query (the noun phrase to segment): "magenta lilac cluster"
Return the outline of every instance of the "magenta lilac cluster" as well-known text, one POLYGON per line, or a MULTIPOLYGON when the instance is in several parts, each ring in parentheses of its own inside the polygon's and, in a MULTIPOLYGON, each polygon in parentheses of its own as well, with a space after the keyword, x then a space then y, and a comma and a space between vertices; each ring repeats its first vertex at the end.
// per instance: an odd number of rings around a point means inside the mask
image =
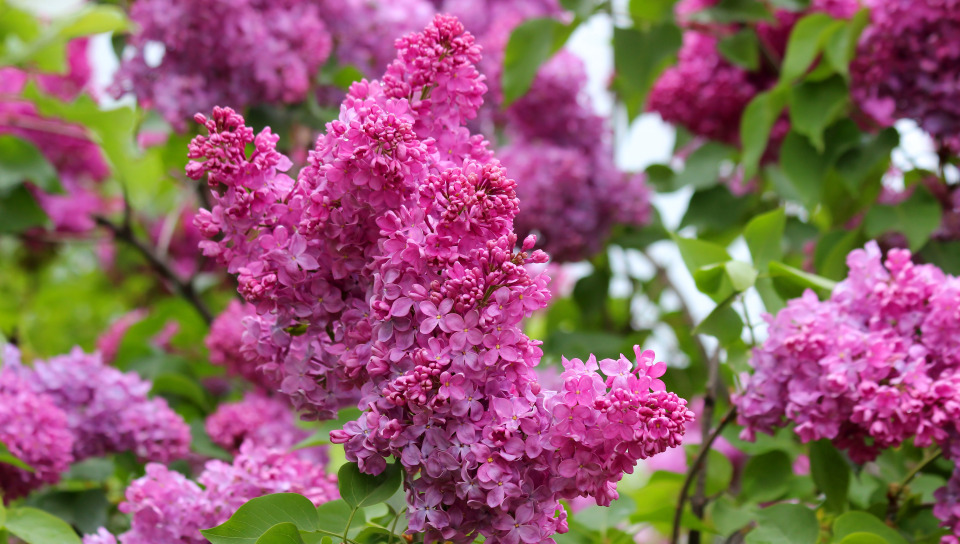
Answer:
POLYGON ((28 83, 35 83, 42 92, 64 100, 72 100, 88 86, 91 70, 87 54, 87 39, 71 41, 67 47, 68 72, 64 74, 31 73, 12 67, 0 68, 0 135, 9 135, 24 139, 37 147, 58 173, 60 184, 65 191, 61 194, 48 193, 30 184, 29 188, 40 206, 50 218, 55 230, 64 233, 85 233, 95 228, 94 214, 106 213, 114 209, 114 202, 101 196, 98 186, 109 175, 109 169, 97 144, 84 127, 41 115, 36 105, 19 97, 28 83))
POLYGON ((120 511, 132 516, 130 529, 117 537, 102 528, 95 534, 84 536, 83 544, 154 544, 171 542, 195 544, 203 544, 207 542, 199 531, 223 523, 243 504, 253 498, 274 493, 296 493, 304 495, 316 505, 338 498, 335 476, 326 474, 324 466, 307 461, 278 449, 245 444, 231 465, 218 460, 208 461, 203 472, 195 482, 161 464, 151 463, 146 466, 146 475, 134 481, 126 490, 125 501, 120 504, 120 511))
POLYGON ((253 337, 260 337, 260 327, 254 318, 257 310, 251 305, 233 299, 220 315, 215 318, 205 339, 205 344, 209 351, 211 363, 225 367, 229 375, 241 377, 265 391, 274 391, 280 385, 259 368, 257 356, 251 345, 244 343, 243 338, 248 329, 244 319, 254 327, 253 337))
MULTIPOLYGON (((791 422, 802 441, 830 439, 858 462, 870 461, 883 450, 912 439, 919 448, 939 444, 953 461, 957 461, 960 384, 960 278, 947 275, 933 265, 913 265, 909 251, 893 248, 884 260, 875 241, 848 255, 849 276, 835 288, 829 300, 820 301, 811 290, 791 302, 774 317, 769 317, 769 338, 754 352, 751 362, 754 372, 735 399, 745 438, 752 439, 756 431, 770 432, 791 422)), ((955 483, 940 495, 952 498, 955 483)))
MULTIPOLYGON (((693 14, 716 5, 718 0, 681 0, 675 7, 678 20, 686 27, 677 65, 667 69, 658 79, 651 90, 648 101, 648 110, 659 113, 665 121, 682 126, 695 135, 734 145, 739 143, 740 119, 746 106, 758 94, 776 85, 779 75, 775 66, 771 65, 767 55, 773 56, 777 63, 783 59, 788 38, 793 27, 802 15, 811 12, 824 12, 836 18, 847 18, 853 15, 859 6, 857 0, 814 0, 807 12, 799 13, 777 8, 775 14, 776 22, 759 22, 755 29, 764 52, 761 56, 761 67, 755 71, 749 71, 728 61, 720 54, 717 45, 721 37, 732 34, 738 30, 737 25, 692 23, 690 19, 693 14)), ((775 137, 767 154, 776 153, 777 143, 787 132, 787 120, 781 120, 774 131, 775 137)))
POLYGON ((330 435, 366 473, 380 473, 392 455, 405 467, 410 531, 425 532, 425 539, 469 542, 480 535, 506 542, 543 542, 567 528, 559 500, 587 494, 606 504, 616 496, 615 484, 638 460, 678 444, 693 413, 657 379, 666 367, 644 353, 637 361, 568 362, 564 392, 542 389, 534 370, 542 354, 537 342, 522 334, 521 319, 548 303, 547 276, 527 269, 548 259, 531 235, 520 243, 512 225, 519 208, 515 182, 465 123, 475 117, 486 88, 476 69, 480 49, 456 18, 438 15, 424 31, 397 40, 398 55, 382 80, 353 84, 336 121, 330 122, 296 181, 282 173, 291 163, 273 149, 276 139, 266 130, 255 136, 231 110, 215 109, 213 119, 199 118, 210 132, 191 143, 189 176, 207 176, 217 206, 198 215, 199 228, 211 238, 203 248, 238 274, 241 294, 257 308, 259 336, 250 335, 264 368, 282 377, 281 390, 317 417, 330 417, 345 400, 359 401, 362 417, 330 435))
POLYGON ((284 396, 267 396, 259 392, 246 393, 241 401, 220 404, 215 412, 207 418, 205 426, 208 434, 215 444, 234 454, 240 451, 242 445, 249 442, 255 445, 284 449, 288 449, 309 436, 309 432, 296 426, 296 417, 291 409, 289 399, 284 396))
POLYGON ((143 0, 132 5, 130 16, 137 27, 114 84, 115 95, 132 91, 143 106, 155 109, 177 129, 182 130, 193 112, 210 109, 216 103, 229 103, 244 107, 264 103, 288 103, 300 101, 306 96, 316 72, 327 59, 332 49, 332 38, 322 18, 321 7, 318 3, 293 0, 211 0, 198 3, 189 1, 143 0))
POLYGON ((507 110, 505 130, 510 142, 500 150, 499 157, 512 176, 522 181, 516 189, 521 206, 514 225, 519 237, 537 233, 538 247, 548 252, 554 262, 571 262, 589 258, 603 247, 614 224, 642 226, 651 220, 650 191, 642 175, 622 173, 615 168, 609 130, 601 116, 594 112, 584 92, 587 78, 583 62, 570 52, 562 51, 541 68, 529 92, 507 110))
POLYGON ((49 398, 66 413, 69 430, 74 435, 73 456, 77 460, 119 452, 131 451, 141 460, 164 462, 184 457, 189 451, 190 431, 183 419, 172 410, 162 398, 149 398, 148 393, 153 385, 133 372, 125 373, 103 364, 99 353, 86 354, 77 346, 69 354, 52 357, 46 361, 35 360, 31 366, 7 363, 5 369, 15 373, 34 392, 49 398))
POLYGON ((960 92, 956 83, 960 75, 960 49, 955 45, 960 37, 960 0, 866 0, 871 12, 871 21, 861 37, 855 58, 851 64, 851 91, 860 108, 882 126, 889 126, 901 118, 913 119, 940 144, 955 152, 960 151, 960 92))
POLYGON ((29 471, 7 463, 0 463, 0 490, 5 503, 24 496, 43 485, 57 482, 73 461, 73 448, 74 438, 68 426, 67 416, 56 404, 53 398, 33 391, 11 368, 20 363, 20 352, 14 347, 6 344, 3 348, 0 375, 0 441, 12 455, 32 467, 29 471))

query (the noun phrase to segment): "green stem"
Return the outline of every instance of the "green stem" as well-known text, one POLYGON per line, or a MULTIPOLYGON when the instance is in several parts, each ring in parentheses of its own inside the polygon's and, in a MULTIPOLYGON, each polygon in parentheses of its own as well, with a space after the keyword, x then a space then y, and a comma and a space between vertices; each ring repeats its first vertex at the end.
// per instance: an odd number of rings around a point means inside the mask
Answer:
POLYGON ((343 533, 342 538, 344 542, 349 542, 347 535, 358 508, 354 507, 351 511, 349 516, 343 533))
POLYGON ((404 508, 397 514, 391 524, 390 531, 390 543, 392 544, 393 540, 395 536, 395 531, 397 523, 400 517, 405 514, 406 508, 404 508))
POLYGON ((929 454, 910 471, 899 484, 891 484, 888 493, 888 497, 887 520, 892 522, 896 519, 899 508, 899 500, 908 485, 922 470, 941 457, 942 452, 938 447, 934 451, 929 454))

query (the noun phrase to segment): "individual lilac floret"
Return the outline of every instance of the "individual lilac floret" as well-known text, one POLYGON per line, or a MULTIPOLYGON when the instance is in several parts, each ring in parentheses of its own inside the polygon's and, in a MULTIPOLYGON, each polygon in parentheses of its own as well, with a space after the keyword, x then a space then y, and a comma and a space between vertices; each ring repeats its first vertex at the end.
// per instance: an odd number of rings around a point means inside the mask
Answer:
POLYGON ((178 130, 186 129, 188 120, 198 111, 207 111, 219 102, 244 107, 267 103, 293 103, 304 99, 318 70, 328 58, 332 48, 332 39, 322 18, 322 7, 318 3, 293 0, 226 0, 194 1, 140 0, 133 5, 130 15, 137 28, 130 41, 131 50, 126 54, 116 78, 114 89, 116 96, 131 90, 143 106, 155 109, 178 130))
POLYGON ((0 489, 5 503, 24 496, 43 485, 57 482, 73 461, 72 451, 74 439, 67 422, 67 416, 55 403, 51 397, 33 392, 11 368, 19 359, 19 353, 14 346, 6 345, 4 349, 4 368, 0 369, 0 442, 17 458, 30 466, 34 470, 28 471, 6 463, 0 463, 0 489))
POLYGON ((77 346, 69 354, 53 357, 46 361, 34 361, 32 367, 18 365, 15 370, 34 392, 49 396, 67 414, 70 430, 75 436, 72 453, 77 460, 118 452, 131 451, 141 460, 165 462, 183 457, 189 452, 190 430, 182 418, 170 409, 164 399, 147 397, 152 385, 133 372, 126 373, 104 365, 99 354, 86 354, 77 346))
MULTIPOLYGON (((120 510, 131 516, 130 530, 118 536, 120 544, 154 544, 172 542, 188 544, 203 544, 207 542, 200 531, 223 523, 243 504, 253 498, 274 493, 298 493, 304 495, 316 505, 338 498, 335 477, 325 474, 325 467, 273 449, 244 445, 232 464, 214 460, 208 462, 198 480, 200 485, 161 464, 151 463, 146 466, 146 475, 134 481, 127 489, 124 502, 120 503, 120 510)), ((84 544, 115 544, 117 539, 112 538, 103 528, 97 534, 84 536, 84 544)))
POLYGON ((956 83, 960 75, 960 49, 955 45, 960 37, 960 0, 867 0, 866 4, 870 9, 871 21, 861 36, 856 56, 850 66, 852 95, 862 110, 883 126, 889 126, 901 118, 913 119, 940 144, 955 152, 960 151, 960 92, 956 83))

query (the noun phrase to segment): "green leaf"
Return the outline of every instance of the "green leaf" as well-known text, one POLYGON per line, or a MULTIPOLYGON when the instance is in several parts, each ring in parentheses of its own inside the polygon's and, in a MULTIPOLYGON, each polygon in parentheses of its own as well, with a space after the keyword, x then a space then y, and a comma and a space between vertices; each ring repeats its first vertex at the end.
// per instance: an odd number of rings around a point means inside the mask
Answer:
POLYGON ((48 217, 25 186, 21 185, 12 189, 5 195, 0 195, 0 234, 11 233, 19 233, 33 227, 43 226, 48 223, 48 217))
POLYGON ((63 189, 59 181, 58 175, 55 169, 34 144, 18 137, 4 134, 0 139, 0 196, 5 195, 25 181, 29 181, 47 193, 62 193, 63 189))
POLYGON ((199 408, 207 412, 211 411, 211 404, 205 389, 196 381, 181 373, 168 372, 155 376, 152 381, 153 385, 151 391, 151 395, 173 395, 189 400, 199 408))
POLYGON ((361 473, 356 463, 347 463, 338 471, 338 479, 340 494, 344 501, 354 507, 363 507, 382 502, 390 498, 400 486, 402 477, 402 470, 399 463, 388 464, 385 470, 377 476, 361 473))
POLYGON ((28 544, 81 544, 81 540, 70 526, 61 519, 39 509, 26 507, 7 509, 5 529, 28 544))
POLYGON ((786 216, 784 208, 778 208, 774 210, 757 216, 750 221, 744 229, 743 235, 750 251, 754 266, 762 274, 767 272, 769 262, 781 259, 783 254, 782 247, 782 241, 786 224, 786 216))
POLYGON ((844 514, 837 518, 833 526, 833 533, 835 541, 841 541, 848 536, 857 533, 870 533, 880 537, 890 544, 908 544, 908 540, 902 536, 895 530, 886 525, 882 520, 866 512, 858 511, 852 511, 844 514))
POLYGON ((709 23, 724 23, 769 21, 773 19, 772 13, 763 3, 756 0, 721 0, 713 7, 699 11, 690 15, 690 20, 694 22, 709 23))
POLYGON ((809 209, 816 207, 820 202, 824 179, 830 165, 826 158, 818 152, 808 140, 794 131, 790 131, 784 139, 780 151, 780 158, 783 171, 795 192, 800 196, 803 204, 809 209))
POLYGON ((629 119, 633 119, 641 113, 648 93, 657 78, 664 69, 675 61, 676 55, 682 43, 682 35, 680 30, 671 20, 641 29, 614 27, 614 60, 615 74, 614 85, 626 108, 629 119))
POLYGON ((750 544, 816 544, 819 534, 819 526, 815 513, 805 506, 797 504, 777 504, 761 510, 757 514, 757 527, 746 536, 745 543, 750 544))
POLYGON ((736 150, 730 146, 716 142, 707 142, 696 149, 686 158, 683 170, 673 179, 673 189, 678 189, 687 186, 691 186, 698 190, 710 188, 716 186, 720 181, 719 176, 721 167, 724 162, 732 159, 736 150))
POLYGON ((317 508, 318 524, 320 529, 338 534, 342 534, 347 529, 347 522, 351 513, 355 509, 341 499, 328 502, 322 504, 317 508))
POLYGON ((812 289, 822 298, 828 297, 837 283, 830 280, 789 266, 779 262, 769 262, 769 271, 773 281, 774 287, 784 300, 800 297, 806 289, 812 289))
POLYGON ((728 261, 723 263, 719 263, 702 267, 693 273, 693 277, 699 290, 715 299, 724 299, 734 293, 739 293, 753 286, 758 274, 756 270, 751 265, 738 261, 728 261))
POLYGON ((735 310, 731 307, 734 297, 732 296, 725 301, 718 305, 693 331, 694 334, 707 334, 716 337, 721 344, 725 346, 730 344, 740 339, 743 328, 743 324, 742 320, 735 310))
POLYGON ((772 451, 751 458, 747 461, 743 473, 740 496, 740 500, 756 503, 768 502, 781 498, 787 491, 793 474, 791 461, 788 455, 782 451, 772 451))
POLYGON ((746 27, 738 32, 720 40, 717 45, 718 49, 722 56, 732 63, 742 67, 750 71, 754 71, 758 69, 760 64, 760 52, 759 43, 756 32, 752 28, 746 27))
POLYGON ((573 30, 573 26, 568 26, 553 18, 533 18, 525 21, 516 27, 511 34, 505 50, 503 70, 501 80, 504 96, 503 108, 507 106, 524 95, 530 88, 540 67, 562 47, 573 30))
POLYGON ((723 536, 727 536, 741 529, 756 519, 755 507, 749 505, 745 506, 737 506, 729 496, 722 496, 712 503, 711 518, 718 532, 723 536))
POLYGON ((844 511, 847 507, 851 477, 851 470, 846 460, 834 446, 828 440, 821 440, 810 444, 810 460, 812 477, 816 485, 826 496, 826 508, 832 512, 839 513, 844 511))
MULTIPOLYGON (((712 448, 707 455, 707 475, 705 491, 708 496, 712 496, 726 491, 730 486, 733 476, 733 465, 726 455, 712 448)), ((699 451, 698 447, 693 451, 699 451)))
MULTIPOLYGON (((841 152, 834 167, 850 191, 855 194, 859 192, 864 182, 872 177, 880 178, 887 170, 892 150, 899 145, 899 135, 895 128, 890 127, 872 136, 863 145, 853 145, 841 152)), ((853 136, 852 131, 849 135, 839 137, 846 142, 853 136)), ((837 148, 837 144, 830 142, 828 137, 828 148, 837 148)))
POLYGON ((852 533, 843 538, 840 542, 840 544, 890 544, 887 540, 875 534, 864 532, 858 532, 856 533, 852 533))
POLYGON ((837 116, 841 114, 849 103, 849 91, 845 80, 840 76, 834 76, 825 80, 819 81, 805 81, 792 89, 789 111, 792 129, 808 138, 818 152, 824 153, 824 130, 837 116))
POLYGON ((654 23, 661 22, 671 17, 673 13, 673 7, 676 0, 630 0, 629 11, 635 25, 639 26, 639 23, 654 23))
POLYGON ((8 448, 4 443, 0 442, 0 464, 4 464, 11 465, 31 473, 34 472, 34 468, 11 453, 8 448))
POLYGON ((293 523, 289 522, 284 522, 275 525, 262 534, 256 541, 256 544, 304 544, 304 541, 297 526, 293 523))
POLYGON ((200 531, 212 544, 256 544, 261 536, 277 524, 289 522, 304 531, 315 531, 320 529, 317 511, 309 499, 301 495, 290 493, 278 493, 252 499, 243 505, 225 522, 219 526, 200 531))
POLYGON ((742 150, 742 160, 744 171, 744 179, 753 179, 756 174, 759 163, 767 147, 772 127, 779 117, 786 103, 788 91, 783 88, 777 88, 757 94, 747 106, 741 119, 740 131, 742 150))
POLYGON ((846 77, 849 72, 849 64, 855 54, 857 43, 862 32, 869 22, 869 9, 860 9, 849 21, 845 22, 841 29, 830 34, 824 46, 824 55, 827 61, 836 72, 846 77))
POLYGON ((823 13, 814 13, 804 17, 796 24, 791 32, 783 62, 781 66, 780 82, 789 84, 805 73, 816 58, 822 47, 832 33, 840 30, 844 23, 836 20, 823 13))
POLYGON ((130 29, 130 22, 120 7, 100 5, 88 5, 76 14, 68 18, 58 32, 59 36, 67 40, 78 37, 109 32, 121 32, 130 29))
POLYGON ((712 264, 727 262, 732 259, 725 248, 716 244, 696 239, 682 238, 675 235, 671 235, 678 248, 685 264, 692 275, 699 269, 712 264))
POLYGON ((878 205, 871 208, 867 213, 864 219, 864 227, 866 235, 871 238, 875 238, 887 232, 900 232, 907 238, 911 251, 917 252, 927 241, 932 233, 940 226, 942 213, 941 205, 936 198, 927 191, 925 187, 917 186, 912 195, 904 202, 894 205, 878 205))

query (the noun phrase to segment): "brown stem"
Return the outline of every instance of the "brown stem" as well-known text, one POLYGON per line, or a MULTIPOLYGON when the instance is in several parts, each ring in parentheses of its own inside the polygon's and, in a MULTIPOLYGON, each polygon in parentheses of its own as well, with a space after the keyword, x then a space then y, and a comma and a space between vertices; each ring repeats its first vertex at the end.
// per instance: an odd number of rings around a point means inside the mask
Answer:
POLYGON ((131 227, 130 218, 130 209, 127 204, 124 211, 124 222, 119 225, 103 217, 96 216, 95 221, 100 225, 111 231, 116 239, 122 240, 138 251, 158 274, 170 282, 178 293, 186 299, 197 311, 206 323, 210 324, 213 319, 213 315, 207 305, 200 297, 195 288, 192 280, 185 281, 181 279, 166 261, 156 253, 152 247, 136 236, 131 227))
MULTIPOLYGON (((694 478, 698 476, 711 449, 712 445, 726 426, 733 421, 737 413, 735 407, 731 407, 724 416, 717 426, 703 443, 701 449, 687 473, 681 488, 676 511, 674 515, 672 535, 670 540, 671 544, 678 544, 683 511, 689 495, 689 490, 694 478)), ((699 536, 698 532, 691 532, 691 537, 695 533, 699 536)))

